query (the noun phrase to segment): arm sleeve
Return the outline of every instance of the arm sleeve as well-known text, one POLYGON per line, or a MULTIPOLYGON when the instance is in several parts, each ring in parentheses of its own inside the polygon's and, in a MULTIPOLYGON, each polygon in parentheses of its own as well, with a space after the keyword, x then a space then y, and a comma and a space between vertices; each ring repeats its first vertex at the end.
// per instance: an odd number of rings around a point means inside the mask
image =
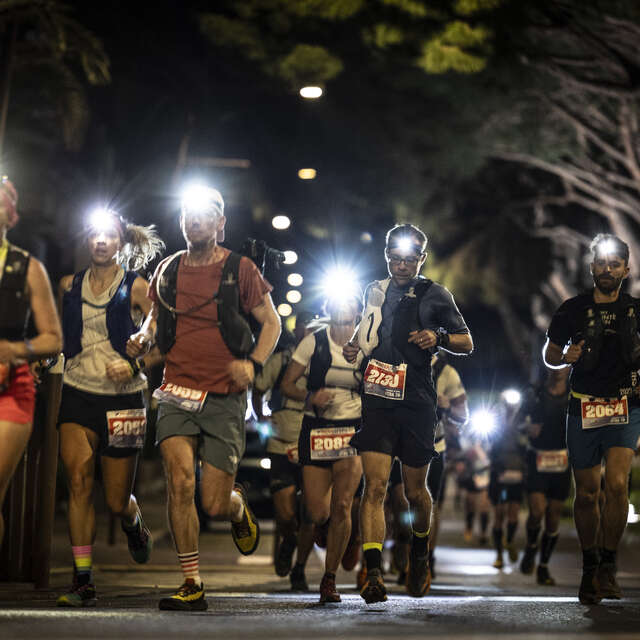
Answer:
POLYGON ((239 281, 240 299, 240 304, 244 312, 248 314, 253 309, 262 303, 265 294, 271 292, 273 288, 264 278, 254 263, 248 258, 243 256, 240 261, 238 276, 239 281))
POLYGON ((299 344, 292 356, 292 360, 305 367, 305 369, 308 367, 315 348, 315 338, 314 334, 308 334, 299 344))

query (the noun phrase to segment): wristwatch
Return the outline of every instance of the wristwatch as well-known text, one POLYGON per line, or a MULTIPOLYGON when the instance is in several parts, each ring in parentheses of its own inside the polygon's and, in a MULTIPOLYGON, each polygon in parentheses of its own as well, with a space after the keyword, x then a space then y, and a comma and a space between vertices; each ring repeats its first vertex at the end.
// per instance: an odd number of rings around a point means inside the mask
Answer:
POLYGON ((446 348, 450 345, 450 337, 444 328, 440 327, 435 331, 436 339, 436 346, 446 348))

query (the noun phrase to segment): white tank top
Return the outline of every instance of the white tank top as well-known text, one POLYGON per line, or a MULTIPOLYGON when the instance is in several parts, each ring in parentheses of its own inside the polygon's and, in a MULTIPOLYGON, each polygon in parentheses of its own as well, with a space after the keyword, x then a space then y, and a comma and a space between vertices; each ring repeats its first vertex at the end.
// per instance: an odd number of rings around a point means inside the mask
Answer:
MULTIPOLYGON (((83 328, 81 339, 81 351, 67 361, 64 376, 64 383, 86 392, 104 395, 119 395, 139 392, 147 387, 146 377, 142 373, 124 382, 115 382, 106 376, 106 367, 109 362, 122 358, 120 354, 113 349, 109 339, 106 321, 106 306, 116 292, 125 275, 124 269, 120 268, 107 290, 97 296, 93 294, 89 280, 90 269, 85 272, 81 287, 83 328)), ((142 318, 142 313, 132 314, 133 324, 140 325, 142 318)))

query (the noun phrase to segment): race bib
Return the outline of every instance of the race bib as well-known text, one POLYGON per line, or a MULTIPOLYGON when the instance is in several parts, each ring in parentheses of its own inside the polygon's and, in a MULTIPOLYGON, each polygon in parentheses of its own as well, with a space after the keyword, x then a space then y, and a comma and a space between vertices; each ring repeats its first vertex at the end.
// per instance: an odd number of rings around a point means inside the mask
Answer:
POLYGON ((490 480, 490 473, 488 470, 479 473, 475 473, 472 478, 474 486, 475 486, 476 490, 481 490, 485 489, 489 486, 490 480))
POLYGON ((356 430, 355 426, 345 426, 341 427, 323 427, 310 430, 310 460, 327 461, 336 460, 357 455, 356 449, 350 446, 350 441, 356 430))
POLYGON ((291 463, 298 464, 299 462, 298 446, 297 443, 287 448, 286 454, 288 459, 291 463))
POLYGON ((560 473, 565 472, 568 468, 568 454, 566 449, 562 450, 536 451, 536 468, 538 472, 555 473, 560 473))
POLYGON ((498 477, 498 481, 503 484, 520 484, 523 480, 523 475, 522 471, 518 470, 506 470, 498 477))
POLYGON ((207 392, 188 388, 176 385, 172 383, 165 383, 155 390, 152 395, 157 400, 175 405, 187 411, 197 413, 201 411, 206 400, 207 392))
POLYGON ((404 396, 407 365, 405 363, 398 365, 391 365, 371 358, 367 366, 364 377, 364 392, 367 394, 377 396, 391 400, 403 400, 404 396))
POLYGON ((612 425, 628 424, 629 420, 629 415, 627 395, 620 398, 606 399, 597 399, 581 398, 581 406, 582 428, 589 429, 612 425))
POLYGON ((107 423, 108 427, 108 441, 110 447, 125 448, 142 448, 144 444, 144 440, 146 429, 146 413, 144 408, 134 409, 110 411, 106 412, 107 423))

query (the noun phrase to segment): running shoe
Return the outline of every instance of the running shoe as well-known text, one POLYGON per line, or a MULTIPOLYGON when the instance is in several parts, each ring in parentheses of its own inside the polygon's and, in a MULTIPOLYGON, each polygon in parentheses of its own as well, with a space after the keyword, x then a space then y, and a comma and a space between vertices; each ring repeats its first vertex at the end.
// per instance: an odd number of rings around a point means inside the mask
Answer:
POLYGON ((153 546, 153 539, 149 530, 144 523, 140 510, 138 510, 138 521, 136 525, 130 528, 125 526, 123 521, 120 526, 127 537, 128 546, 131 557, 137 563, 142 564, 147 563, 150 557, 153 546))
POLYGON ((428 558, 429 567, 431 575, 431 579, 434 580, 436 579, 435 564, 435 557, 432 550, 431 552, 430 550, 428 558))
POLYGON ((278 576, 283 577, 287 576, 291 570, 293 554, 297 545, 297 540, 295 536, 291 536, 289 537, 283 538, 278 548, 275 560, 275 571, 278 576))
POLYGON ((320 584, 320 598, 319 602, 323 604, 326 603, 336 603, 341 602, 340 594, 336 591, 335 576, 326 574, 325 573, 320 584))
POLYGON ((205 596, 203 582, 198 587, 193 579, 187 579, 175 593, 169 597, 162 598, 159 603, 159 610, 178 611, 205 611, 208 606, 205 596))
POLYGON ((621 589, 616 579, 616 567, 614 564, 606 563, 601 563, 598 569, 597 575, 597 579, 599 586, 599 590, 600 596, 604 599, 622 599, 622 594, 621 589))
POLYGON ((493 567, 497 569, 502 569, 504 566, 503 556, 501 552, 498 553, 497 554, 496 559, 493 563, 493 567))
POLYGON ((471 543, 473 540, 473 534, 472 530, 465 529, 464 534, 463 532, 464 541, 467 543, 471 543))
POLYGON ((237 483, 234 486, 234 491, 241 496, 243 503, 243 515, 240 522, 232 522, 231 525, 233 541, 241 554, 246 555, 251 555, 256 549, 258 545, 260 537, 260 527, 248 503, 244 487, 237 483))
POLYGON ((537 569, 537 582, 539 585, 550 586, 554 586, 556 583, 554 579, 550 574, 547 565, 539 565, 537 569))
POLYGON ((366 579, 360 592, 360 594, 367 604, 387 601, 387 594, 380 570, 378 569, 373 569, 366 574, 366 579))
POLYGON ((309 590, 308 584, 305 575, 304 571, 304 567, 297 568, 299 567, 294 566, 294 567, 289 575, 290 579, 291 586, 291 590, 295 592, 308 592, 309 590))
POLYGON ((581 604, 588 605, 598 604, 602 598, 600 594, 597 573, 597 569, 595 568, 584 569, 578 594, 579 600, 581 604))
POLYGON ((358 591, 362 590, 366 582, 367 578, 367 568, 363 561, 359 570, 357 574, 356 580, 356 584, 358 591))
POLYGON ((88 584, 78 585, 74 583, 69 592, 61 596, 57 600, 57 606, 64 607, 87 607, 96 606, 97 603, 96 590, 93 584, 88 584))
POLYGON ((520 569, 523 574, 528 575, 532 574, 535 567, 535 560, 537 552, 537 547, 527 546, 526 545, 520 565, 520 569))
POLYGON ((512 543, 507 543, 506 548, 510 562, 515 563, 518 559, 519 552, 515 541, 510 542, 512 543))
POLYGON ((428 556, 416 556, 411 553, 406 584, 407 590, 410 595, 414 597, 422 597, 427 594, 430 588, 431 580, 431 575, 428 562, 428 556))

